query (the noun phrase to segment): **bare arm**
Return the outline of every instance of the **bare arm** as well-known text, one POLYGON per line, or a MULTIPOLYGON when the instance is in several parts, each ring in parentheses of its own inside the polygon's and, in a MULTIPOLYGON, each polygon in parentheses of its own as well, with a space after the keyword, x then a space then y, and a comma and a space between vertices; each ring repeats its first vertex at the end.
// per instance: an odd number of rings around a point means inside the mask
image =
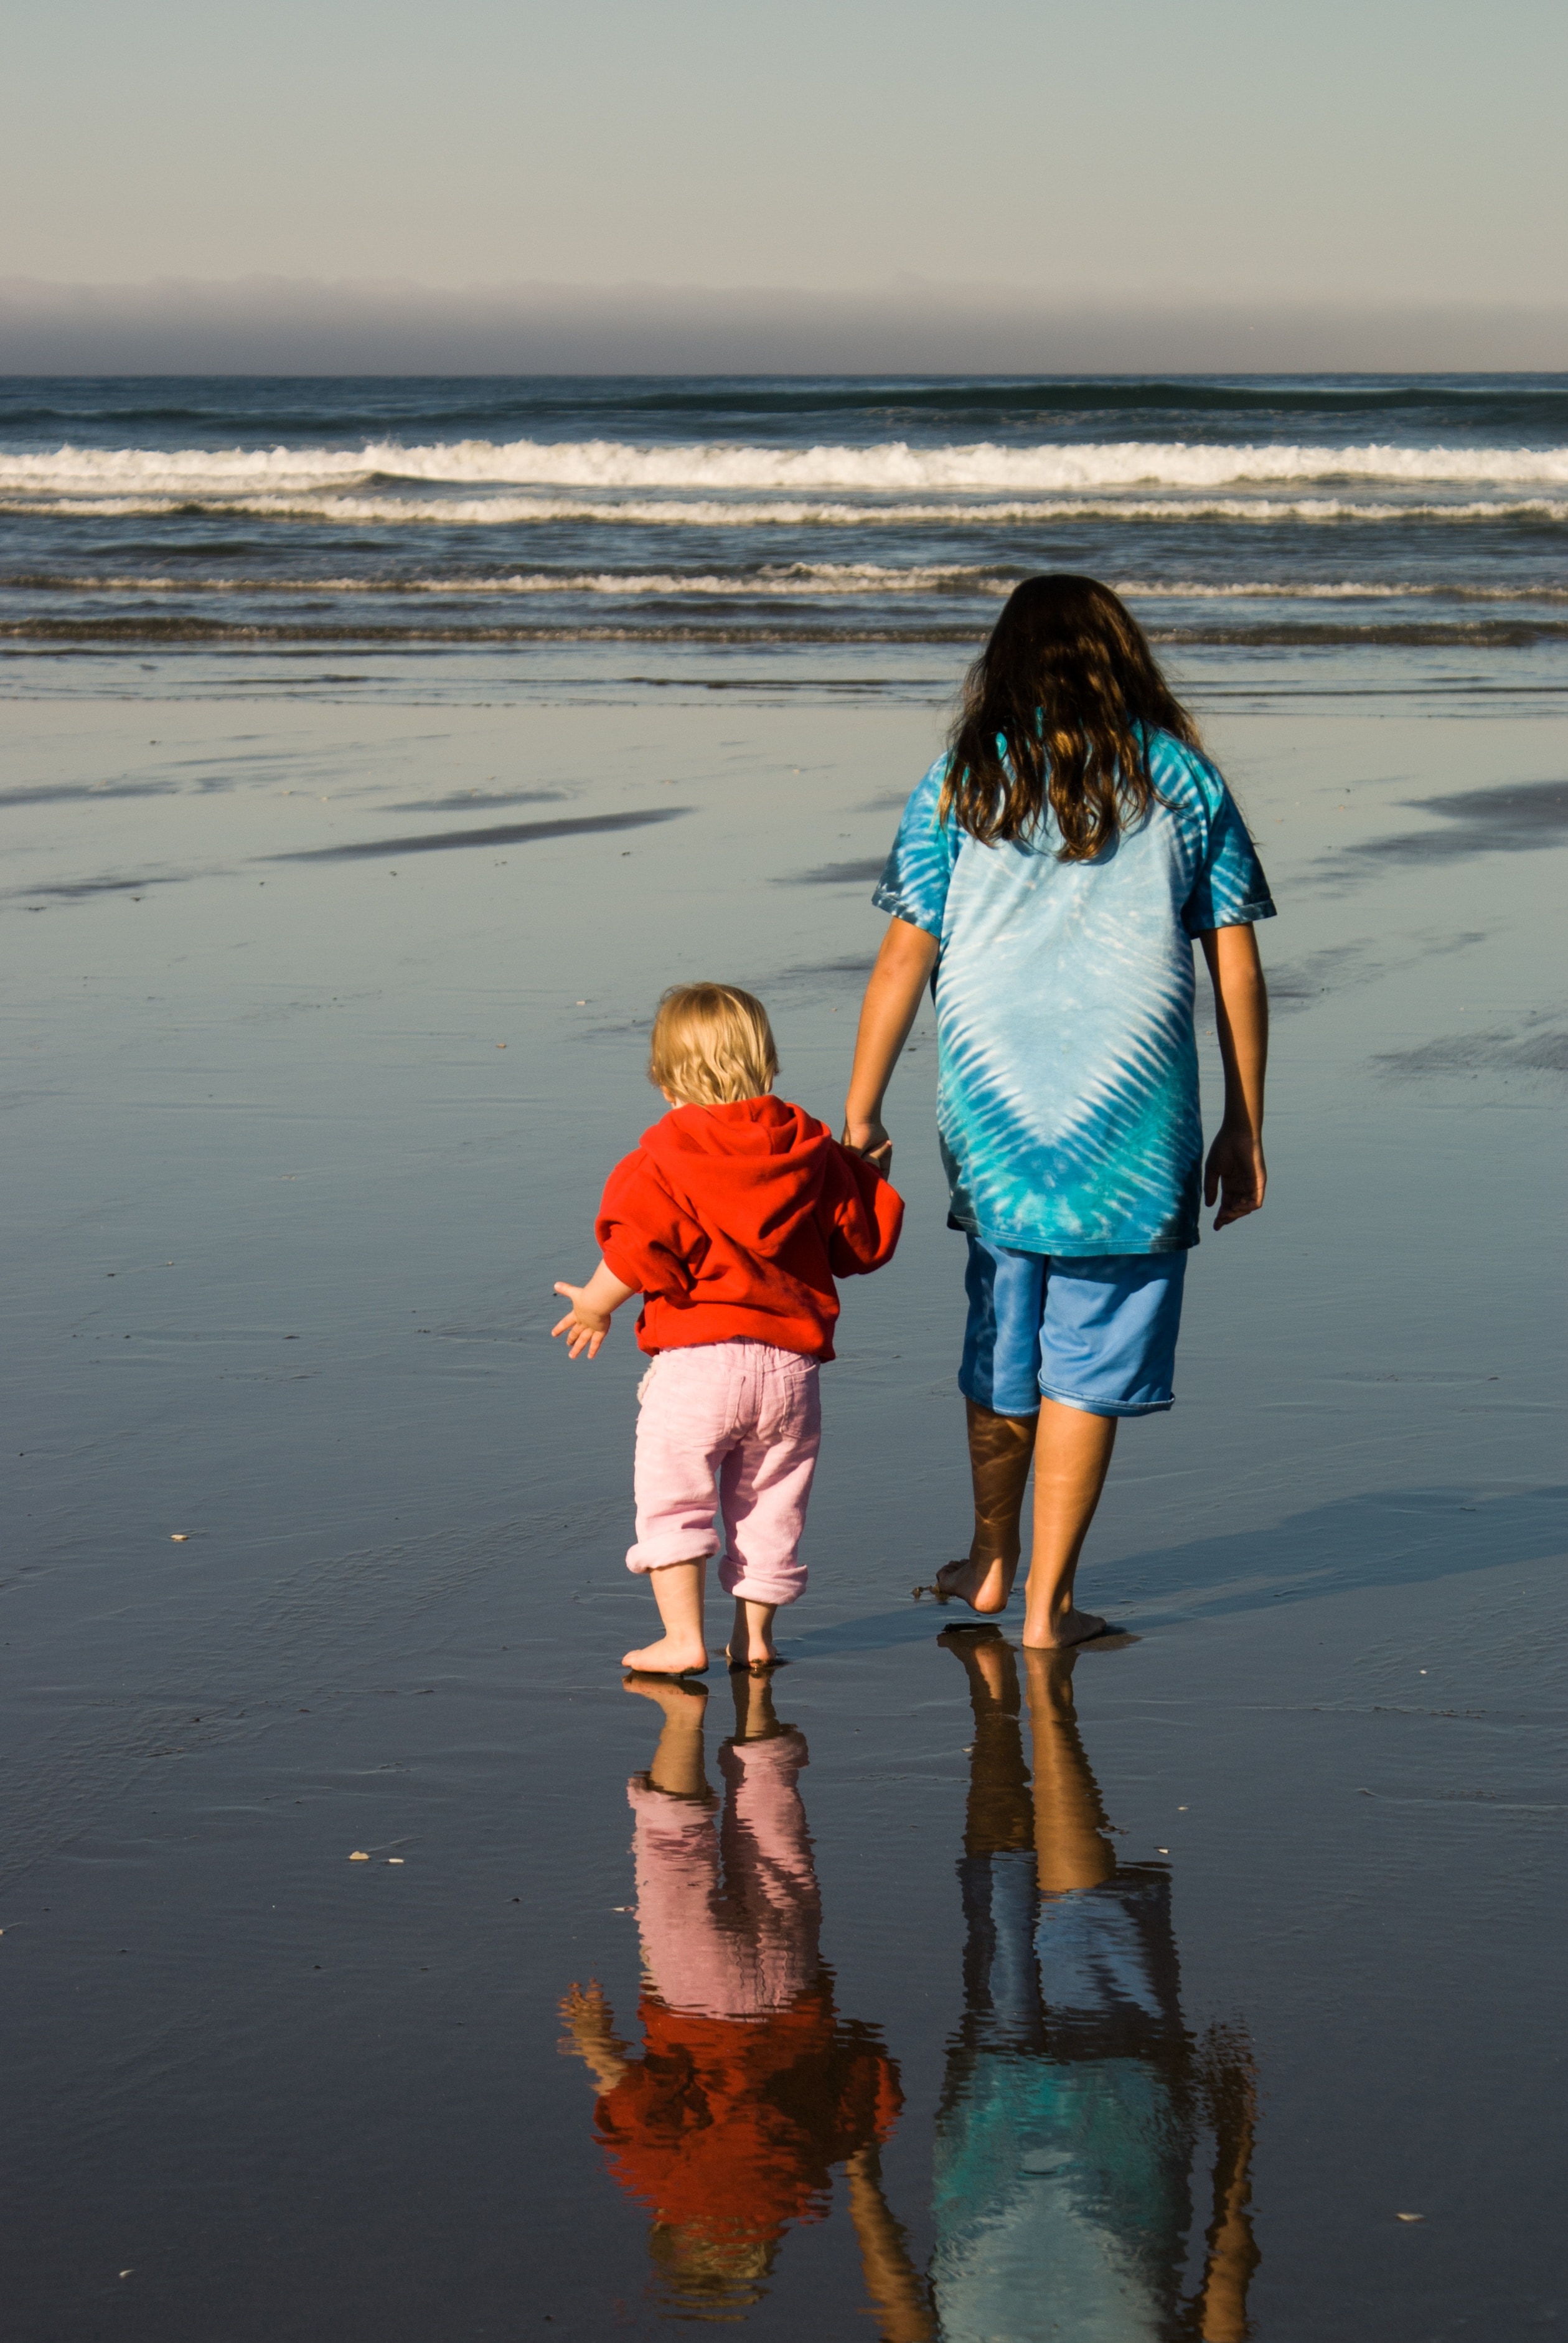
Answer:
POLYGON ((1206 1161, 1204 1202, 1220 1205, 1213 1225, 1217 1231, 1262 1207, 1267 1178, 1261 1139, 1268 1041, 1268 1001, 1253 927, 1240 924, 1205 932, 1199 938, 1213 984, 1219 1044, 1224 1069, 1225 1094, 1223 1118, 1206 1161))
POLYGON ((929 2343, 935 2331, 926 2291, 911 2259, 904 2232, 888 2205, 882 2187, 879 2153, 874 2144, 856 2153, 847 2162, 851 2215, 859 2241, 867 2291, 877 2314, 883 2343, 929 2343))
POLYGON ((611 2010, 601 1987, 592 1980, 586 1990, 573 1983, 558 2007, 566 2030, 557 2045, 561 2054, 582 2056, 601 2095, 611 2091, 629 2069, 626 2046, 614 2032, 611 2010))
POLYGON ((552 1338, 564 1332, 568 1333, 568 1357, 574 1359, 586 1348, 590 1360, 595 1357, 608 1331, 612 1312, 638 1291, 616 1279, 601 1259, 587 1284, 578 1288, 563 1282, 555 1283, 554 1292, 568 1298, 572 1306, 551 1330, 552 1338))
POLYGON ((1249 2287, 1261 2258, 1253 2235, 1251 2172, 1257 2115, 1255 2073, 1244 2041, 1211 2042, 1206 2094, 1216 2139, 1213 2181, 1213 2213, 1206 2236, 1207 2251, 1202 2281, 1191 2312, 1190 2328, 1206 2343, 1244 2343, 1250 2330, 1247 2314, 1249 2287))
POLYGON ((895 918, 890 921, 863 998, 846 1108, 843 1143, 870 1157, 886 1172, 890 1162, 891 1142, 881 1119, 886 1090, 911 1028, 939 954, 938 940, 911 924, 895 918))

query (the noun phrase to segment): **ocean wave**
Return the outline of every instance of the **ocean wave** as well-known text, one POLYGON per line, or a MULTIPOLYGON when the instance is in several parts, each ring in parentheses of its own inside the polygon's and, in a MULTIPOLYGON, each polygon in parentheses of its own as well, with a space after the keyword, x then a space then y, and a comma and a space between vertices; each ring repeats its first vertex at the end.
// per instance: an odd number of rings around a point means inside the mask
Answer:
POLYGON ((316 383, 175 378, 164 386, 85 384, 0 387, 0 417, 6 431, 53 429, 65 434, 98 423, 122 435, 145 426, 217 431, 266 442, 269 437, 399 438, 507 437, 558 422, 580 426, 590 417, 635 428, 648 417, 747 423, 757 435, 774 423, 794 433, 807 418, 912 418, 928 427, 1056 421, 1111 415, 1171 417, 1191 427, 1210 418, 1244 427, 1249 418, 1295 417, 1385 427, 1401 417, 1429 429, 1449 423, 1477 432, 1568 433, 1568 387, 1561 378, 1493 377, 1384 379, 1085 377, 677 378, 440 379, 316 383))
MULTIPOLYGON (((608 598, 829 599, 955 594, 1001 598, 1028 573, 1020 567, 955 564, 890 566, 873 563, 801 563, 726 573, 664 571, 521 571, 499 575, 270 576, 0 572, 0 594, 281 598, 471 598, 588 595, 608 598)), ((1162 580, 1113 579, 1114 590, 1135 602, 1442 602, 1454 604, 1568 605, 1568 586, 1526 581, 1506 586, 1358 580, 1162 580)))
POLYGON ((504 496, 440 499, 323 492, 310 496, 152 497, 34 499, 0 495, 0 512, 51 518, 121 519, 190 515, 386 528, 543 526, 580 523, 654 528, 868 528, 932 524, 996 528, 1075 521, 1174 523, 1213 520, 1256 525, 1406 522, 1413 519, 1451 523, 1568 521, 1568 500, 1537 498, 1426 503, 1359 502, 1334 498, 1066 498, 945 503, 743 502, 560 498, 504 496))
MULTIPOLYGON (((109 649, 181 644, 241 650, 284 646, 454 649, 598 642, 776 645, 972 644, 983 639, 983 626, 950 624, 718 623, 446 625, 412 619, 403 624, 246 622, 179 615, 129 614, 115 618, 35 618, 0 622, 0 642, 99 645, 109 649)), ((1243 649, 1424 648, 1519 649, 1568 640, 1568 621, 1513 618, 1373 623, 1267 622, 1237 626, 1153 625, 1147 631, 1156 645, 1243 649)))
POLYGON ((1316 601, 1438 600, 1457 603, 1568 603, 1568 587, 1530 582, 1496 587, 1430 582, 1312 581, 1158 582, 1131 579, 1116 581, 1114 591, 1132 599, 1316 601))
POLYGON ((578 377, 298 381, 236 378, 0 384, 0 434, 65 437, 102 425, 116 437, 212 437, 219 444, 440 442, 481 438, 500 444, 557 432, 638 440, 673 423, 701 441, 745 431, 751 439, 853 432, 858 425, 971 439, 1001 427, 1073 427, 1101 417, 1197 433, 1216 425, 1233 441, 1294 417, 1297 428, 1434 438, 1452 428, 1489 439, 1568 438, 1568 385, 1562 377, 578 377))
POLYGON ((116 594, 343 596, 482 598, 488 596, 580 595, 634 598, 660 597, 823 598, 889 594, 924 595, 955 589, 1004 597, 1026 572, 969 565, 926 565, 899 568, 872 564, 801 564, 738 573, 584 571, 538 572, 479 577, 319 577, 75 576, 36 571, 0 577, 0 592, 116 594))
POLYGON ((799 447, 707 442, 647 447, 612 440, 490 442, 477 439, 410 447, 373 440, 357 449, 233 448, 228 450, 64 447, 47 453, 0 455, 0 493, 225 498, 262 489, 286 495, 387 481, 610 490, 734 492, 830 490, 879 494, 1078 492, 1165 488, 1201 491, 1246 484, 1274 485, 1352 479, 1415 486, 1568 486, 1568 447, 1124 442, 1015 447, 991 442, 921 447, 898 440, 864 447, 825 445, 799 447))

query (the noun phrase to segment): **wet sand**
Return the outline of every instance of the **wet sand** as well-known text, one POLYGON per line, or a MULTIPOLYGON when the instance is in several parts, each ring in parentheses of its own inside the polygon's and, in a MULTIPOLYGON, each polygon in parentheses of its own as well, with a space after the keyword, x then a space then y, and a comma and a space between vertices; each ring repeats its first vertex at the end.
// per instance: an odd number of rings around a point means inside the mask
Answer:
MULTIPOLYGON (((1091 2259, 1136 2234, 1103 2333, 1174 2334, 1184 2300, 1267 2338, 1516 2336, 1558 2315, 1564 1695, 1559 1266, 1568 1008, 1556 940, 1568 840, 1561 713, 1539 707, 1217 698, 1208 730, 1256 830, 1282 916, 1260 934, 1276 999, 1266 1214, 1202 1245, 1191 1276, 1176 1410, 1124 1438, 1081 1584, 1136 1639, 1078 1660, 1070 1746, 1020 1704, 979 1729, 967 1663, 910 1593, 964 1538, 958 1241, 944 1230, 927 1014, 890 1101, 910 1230, 894 1268, 849 1292, 810 1530, 811 1593, 784 1628, 778 1717, 799 1728, 834 2044, 896 2070, 902 2112, 824 2128, 802 2083, 789 2220, 702 2290, 649 2251, 653 2212, 606 2163, 586 2066, 558 2048, 568 1987, 599 1981, 628 2055, 642 2055, 629 1778, 650 1765, 660 1720, 614 1666, 652 1613, 625 1569, 636 1353, 625 1324, 593 1368, 551 1349, 552 1280, 587 1271, 598 1182, 656 1110, 640 1066, 650 1004, 667 981, 713 973, 753 985, 775 1014, 787 1093, 835 1116, 875 917, 867 881, 940 727, 926 700, 682 689, 482 706, 222 698, 6 700, 5 952, 11 1312, 1 1951, 11 2020, 7 2284, 17 2334, 347 2338, 645 2332, 726 2308, 759 2337, 1053 2332, 974 2294, 978 2207, 954 2173, 1065 2170, 1056 2135, 960 2137, 999 2007, 960 1863, 1058 1858, 1075 1829, 1111 1851, 1163 1982, 1136 2037, 1045 2017, 1003 2052, 1009 2088, 1110 2091, 1118 2057, 1160 2077, 1182 2156, 1071 2232, 1091 2259), (1035 1796, 1068 1765, 1079 1823, 1035 1796), (879 2203, 902 2240, 864 2264, 879 2203)), ((735 1718, 716 1671, 704 1737, 711 1788, 735 1718)), ((1088 2334, 1082 2296, 1049 2314, 1088 2334)))

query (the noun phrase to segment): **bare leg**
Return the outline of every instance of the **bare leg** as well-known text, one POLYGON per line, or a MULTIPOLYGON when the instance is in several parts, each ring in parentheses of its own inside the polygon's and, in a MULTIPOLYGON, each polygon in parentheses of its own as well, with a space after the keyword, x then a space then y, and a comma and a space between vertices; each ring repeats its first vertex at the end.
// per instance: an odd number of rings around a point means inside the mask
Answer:
POLYGON ((968 1558, 943 1566, 937 1574, 936 1590, 940 1596, 958 1596, 982 1615, 1003 1610, 1009 1600, 1020 1554, 1020 1516, 1036 1443, 1035 1418, 1000 1415, 966 1399, 966 1411, 976 1524, 968 1558))
POLYGON ((664 1724, 648 1774, 653 1787, 679 1797, 693 1798, 709 1793, 704 1768, 703 1723, 707 1699, 706 1688, 689 1685, 673 1679, 662 1684, 628 1677, 624 1688, 657 1703, 663 1711, 664 1724))
POLYGON ((1026 1648, 1025 1658, 1034 1761, 1033 1776, 1037 1872, 1040 1890, 1050 1894, 1088 1889, 1112 1875, 1116 1866, 1101 1795, 1082 1746, 1070 1685, 1076 1654, 1026 1648))
POLYGON ((1059 1648, 1080 1643, 1103 1631, 1104 1619, 1074 1608, 1073 1585, 1081 1552, 1101 1493, 1116 1435, 1118 1418, 1094 1414, 1042 1398, 1035 1446, 1033 1544, 1022 1641, 1026 1648, 1059 1648))
POLYGON ((1032 1841, 1033 1819, 1020 1728, 1020 1697, 1014 1652, 998 1627, 980 1632, 970 1629, 946 1633, 939 1640, 960 1660, 969 1677, 975 1735, 970 1750, 970 1777, 965 1825, 964 1852, 970 1856, 1030 1847, 1032 1841))
POLYGON ((754 1675, 748 1670, 736 1670, 731 1676, 731 1690, 735 1711, 735 1740, 741 1744, 775 1738, 789 1729, 777 1717, 773 1703, 771 1678, 764 1672, 754 1675))
POLYGON ((772 1623, 778 1605, 737 1596, 735 1603, 735 1618, 727 1654, 730 1666, 738 1668, 778 1662, 779 1657, 772 1636, 772 1623))
POLYGON ((648 1573, 665 1632, 657 1643, 624 1654, 622 1665, 639 1671, 674 1675, 706 1670, 708 1661, 703 1622, 703 1590, 705 1562, 701 1559, 666 1565, 648 1573))

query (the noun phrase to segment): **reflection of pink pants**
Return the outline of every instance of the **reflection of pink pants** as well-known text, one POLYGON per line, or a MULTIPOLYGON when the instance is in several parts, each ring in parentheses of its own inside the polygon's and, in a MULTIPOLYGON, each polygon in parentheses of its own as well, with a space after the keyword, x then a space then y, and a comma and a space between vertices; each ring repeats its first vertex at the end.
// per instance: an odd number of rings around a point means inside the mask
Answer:
POLYGON ((745 2019, 790 2006, 817 1976, 819 1966, 819 1903, 805 1817, 796 1783, 807 1754, 803 1737, 792 1729, 764 1742, 726 1745, 719 1755, 728 1791, 720 1831, 714 1833, 711 1803, 673 1799, 635 1777, 628 1792, 635 1812, 638 1923, 645 1962, 655 1992, 670 2009, 745 2019))
POLYGON ((819 1445, 820 1414, 817 1363, 762 1342, 737 1340, 662 1353, 656 1358, 640 1391, 635 1466, 637 1541, 626 1557, 630 1570, 643 1572, 719 1554, 722 1544, 715 1527, 716 1494, 729 1548, 719 1573, 724 1592, 761 1603, 788 1604, 803 1591, 807 1571, 797 1556, 819 1445))

